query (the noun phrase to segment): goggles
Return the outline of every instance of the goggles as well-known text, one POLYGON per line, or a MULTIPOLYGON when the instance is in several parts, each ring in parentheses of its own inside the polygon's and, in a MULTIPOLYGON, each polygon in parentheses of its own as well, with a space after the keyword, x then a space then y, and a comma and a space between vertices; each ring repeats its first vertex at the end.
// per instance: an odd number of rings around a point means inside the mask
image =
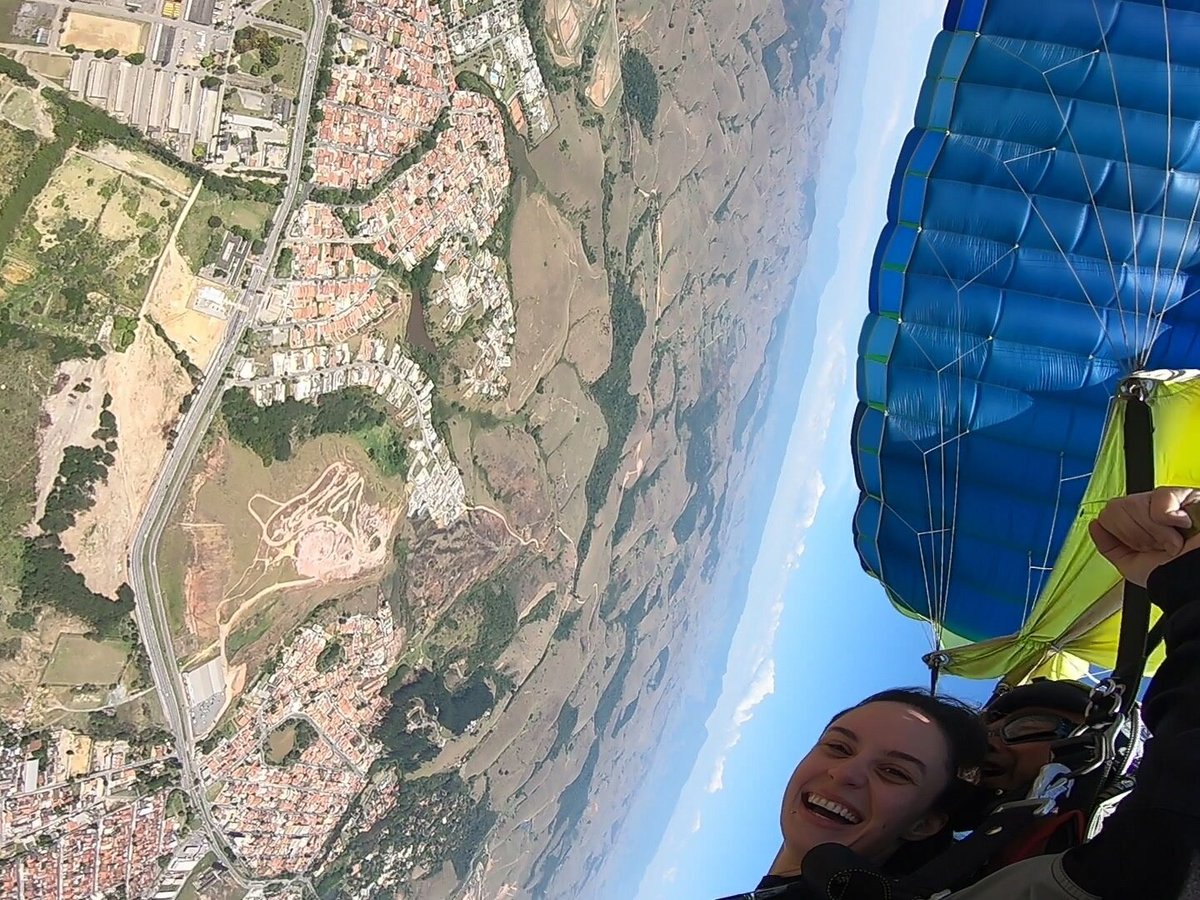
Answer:
POLYGON ((1034 712, 997 717, 987 722, 988 732, 998 735, 1008 745, 1061 740, 1067 738, 1079 727, 1077 722, 1060 715, 1042 712, 1034 712))

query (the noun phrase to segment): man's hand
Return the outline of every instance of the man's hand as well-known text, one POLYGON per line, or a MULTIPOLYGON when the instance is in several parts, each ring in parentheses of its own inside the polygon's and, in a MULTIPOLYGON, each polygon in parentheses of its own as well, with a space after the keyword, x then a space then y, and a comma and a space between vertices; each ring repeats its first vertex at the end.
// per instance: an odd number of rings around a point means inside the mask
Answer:
POLYGON ((1111 500, 1089 527, 1090 535, 1098 551, 1113 564, 1126 580, 1144 586, 1152 572, 1161 565, 1184 553, 1200 548, 1200 535, 1184 536, 1193 523, 1186 507, 1200 503, 1200 488, 1162 487, 1154 490, 1111 500))

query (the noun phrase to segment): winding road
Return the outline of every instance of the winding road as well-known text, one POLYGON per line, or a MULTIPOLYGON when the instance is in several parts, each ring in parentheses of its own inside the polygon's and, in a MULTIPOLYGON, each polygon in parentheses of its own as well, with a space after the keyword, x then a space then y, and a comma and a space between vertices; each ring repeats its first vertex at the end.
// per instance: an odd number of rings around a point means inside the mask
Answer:
POLYGON ((205 832, 216 855, 238 880, 247 883, 252 879, 228 848, 212 813, 198 764, 189 709, 171 637, 170 626, 159 581, 157 555, 164 528, 218 405, 228 365, 245 331, 256 318, 273 259, 286 224, 301 191, 304 142, 312 106, 316 78, 329 10, 329 0, 314 0, 315 20, 306 43, 303 81, 297 104, 284 196, 277 210, 262 254, 254 262, 220 344, 209 363, 188 410, 179 423, 176 441, 164 460, 133 539, 128 560, 131 586, 135 595, 137 623, 150 660, 151 673, 182 764, 182 785, 199 815, 198 827, 205 832))

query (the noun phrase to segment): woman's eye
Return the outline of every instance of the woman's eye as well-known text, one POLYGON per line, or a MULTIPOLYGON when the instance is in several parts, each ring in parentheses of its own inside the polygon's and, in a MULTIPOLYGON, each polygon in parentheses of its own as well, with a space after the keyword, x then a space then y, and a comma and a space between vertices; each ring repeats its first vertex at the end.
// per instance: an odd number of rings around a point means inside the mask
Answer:
POLYGON ((904 770, 893 767, 884 767, 882 770, 885 775, 892 780, 899 781, 906 783, 913 783, 912 777, 904 770))
POLYGON ((826 744, 827 749, 839 755, 849 755, 851 751, 848 745, 834 741, 827 741, 826 744))

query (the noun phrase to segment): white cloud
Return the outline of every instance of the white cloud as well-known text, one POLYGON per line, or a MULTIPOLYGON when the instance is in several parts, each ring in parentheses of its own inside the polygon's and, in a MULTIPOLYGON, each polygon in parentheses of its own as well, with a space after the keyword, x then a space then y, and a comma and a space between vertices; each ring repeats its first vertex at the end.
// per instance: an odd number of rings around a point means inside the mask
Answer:
POLYGON ((662 880, 667 883, 673 883, 677 878, 679 874, 678 867, 672 866, 663 872, 662 880))
MULTIPOLYGON (((760 658, 748 688, 734 709, 731 722, 722 751, 716 760, 706 789, 709 794, 723 790, 723 775, 728 754, 741 740, 742 728, 753 718, 754 710, 775 691, 775 665, 773 657, 760 658)), ((769 652, 773 644, 783 606, 781 600, 771 607, 771 617, 764 649, 769 652)))
POLYGON ((735 709, 734 716, 734 725, 738 728, 751 720, 754 708, 775 691, 775 667, 773 659, 767 659, 760 667, 746 694, 735 709))
POLYGON ((708 783, 706 790, 710 794, 718 792, 723 789, 723 775, 726 758, 726 754, 722 753, 717 759, 714 765, 713 771, 708 783))
POLYGON ((700 830, 702 823, 701 813, 697 811, 690 830, 693 835, 700 830))

